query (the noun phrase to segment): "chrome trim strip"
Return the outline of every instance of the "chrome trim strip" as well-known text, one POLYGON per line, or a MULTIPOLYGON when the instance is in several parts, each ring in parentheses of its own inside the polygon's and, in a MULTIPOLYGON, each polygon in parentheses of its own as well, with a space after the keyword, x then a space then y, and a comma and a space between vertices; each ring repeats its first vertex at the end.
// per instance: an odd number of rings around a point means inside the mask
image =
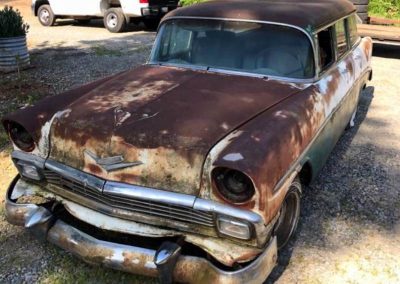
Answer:
POLYGON ((28 153, 20 151, 15 150, 11 153, 11 157, 18 170, 19 168, 17 165, 17 161, 21 160, 26 161, 28 161, 35 166, 40 169, 44 169, 45 161, 46 160, 38 156, 28 153))
POLYGON ((195 196, 165 191, 157 189, 149 188, 136 185, 132 185, 116 182, 110 181, 106 181, 104 186, 103 193, 105 194, 128 198, 138 199, 163 203, 174 205, 189 207, 193 207, 196 198, 195 196))
POLYGON ((212 201, 199 198, 196 198, 193 208, 197 210, 205 211, 227 216, 227 217, 231 217, 247 221, 255 225, 258 224, 263 224, 263 220, 261 216, 256 213, 233 207, 212 201))
POLYGON ((102 192, 104 185, 105 181, 101 179, 86 173, 82 171, 78 170, 57 162, 51 160, 47 160, 45 163, 45 167, 61 175, 62 176, 77 182, 82 183, 86 186, 88 186, 100 192, 102 192))
MULTIPOLYGON (((312 78, 300 79, 266 75, 260 76, 260 74, 248 72, 242 72, 238 71, 238 75, 248 76, 252 75, 256 77, 266 78, 265 77, 278 80, 293 82, 307 83, 311 83, 315 81, 317 77, 317 64, 318 60, 317 55, 317 50, 313 38, 314 34, 309 34, 306 30, 300 27, 293 25, 276 22, 268 21, 263 21, 247 19, 224 18, 214 17, 207 17, 185 16, 174 16, 166 19, 161 22, 159 29, 160 30, 163 24, 171 20, 180 19, 191 19, 208 20, 231 21, 241 22, 256 23, 275 25, 293 28, 305 34, 309 40, 312 48, 314 52, 314 75, 312 78)), ((151 52, 150 54, 150 58, 147 64, 151 65, 159 63, 150 61, 154 56, 155 48, 159 40, 159 36, 157 36, 151 52)), ((208 68, 213 70, 216 72, 231 74, 231 70, 212 68, 208 68)), ((178 64, 168 64, 171 66, 175 66, 179 67, 178 64)), ((162 63, 166 66, 167 64, 162 63)))

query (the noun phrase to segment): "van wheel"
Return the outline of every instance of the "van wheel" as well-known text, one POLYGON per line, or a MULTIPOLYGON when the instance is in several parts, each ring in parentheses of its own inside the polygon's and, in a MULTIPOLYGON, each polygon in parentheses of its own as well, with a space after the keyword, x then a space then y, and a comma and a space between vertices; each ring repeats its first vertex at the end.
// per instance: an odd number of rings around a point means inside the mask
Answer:
POLYGON ((125 29, 126 25, 126 21, 125 17, 121 8, 110 8, 105 12, 104 19, 104 25, 110 32, 115 33, 121 32, 125 29))
POLYGON ((297 177, 291 185, 289 190, 285 197, 280 210, 280 214, 277 222, 275 226, 274 234, 276 235, 278 244, 278 249, 281 249, 286 246, 286 245, 296 230, 297 226, 300 216, 300 203, 302 187, 299 179, 297 177))
POLYGON ((56 20, 55 16, 50 6, 51 5, 43 5, 41 6, 40 6, 37 12, 37 15, 40 23, 44 26, 53 26, 56 20))

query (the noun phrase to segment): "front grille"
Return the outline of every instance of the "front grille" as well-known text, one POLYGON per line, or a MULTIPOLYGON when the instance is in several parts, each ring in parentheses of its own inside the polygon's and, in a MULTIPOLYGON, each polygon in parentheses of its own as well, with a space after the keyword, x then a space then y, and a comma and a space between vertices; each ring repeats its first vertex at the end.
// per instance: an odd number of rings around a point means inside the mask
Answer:
POLYGON ((190 207, 180 206, 151 201, 129 198, 111 195, 100 192, 98 189, 93 188, 81 181, 74 180, 61 175, 60 174, 49 169, 45 169, 44 174, 47 182, 61 189, 58 194, 63 195, 63 191, 89 199, 114 208, 126 210, 130 212, 144 214, 150 216, 162 218, 169 220, 210 227, 214 227, 214 217, 213 213, 196 210, 190 207))

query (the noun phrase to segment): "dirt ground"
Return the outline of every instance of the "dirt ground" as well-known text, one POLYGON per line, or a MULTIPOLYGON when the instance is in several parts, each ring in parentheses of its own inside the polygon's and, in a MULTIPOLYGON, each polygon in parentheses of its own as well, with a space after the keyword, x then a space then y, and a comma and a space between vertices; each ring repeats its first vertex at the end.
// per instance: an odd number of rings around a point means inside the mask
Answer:
MULTIPOLYGON (((400 47, 387 47, 380 45, 375 47, 373 60, 374 78, 362 95, 355 127, 345 132, 317 180, 305 190, 302 202, 302 214, 297 234, 280 256, 279 264, 266 283, 400 283, 400 104, 400 47)), ((153 32, 144 31, 142 26, 132 26, 127 34, 111 34, 97 22, 85 27, 76 25, 71 21, 65 21, 56 27, 42 28, 30 14, 27 1, 1 1, 0 5, 7 4, 19 7, 31 26, 28 38, 34 68, 24 71, 18 79, 15 74, 0 75, 0 114, 31 104, 41 97, 54 94, 83 83, 139 65, 146 61, 154 36, 153 32)), ((5 221, 3 205, 0 205, 0 283, 148 283, 154 280, 87 265, 65 252, 49 244, 39 242, 23 229, 10 225, 5 221)), ((4 204, 4 195, 8 184, 16 173, 9 159, 10 148, 7 144, 3 133, 0 138, 0 202, 4 204)))

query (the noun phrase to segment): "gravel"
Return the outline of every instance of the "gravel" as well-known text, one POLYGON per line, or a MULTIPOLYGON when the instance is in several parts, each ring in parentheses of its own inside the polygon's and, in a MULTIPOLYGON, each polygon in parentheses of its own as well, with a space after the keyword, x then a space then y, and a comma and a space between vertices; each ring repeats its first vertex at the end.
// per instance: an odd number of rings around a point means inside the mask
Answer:
MULTIPOLYGON (((355 127, 345 132, 332 153, 326 165, 315 182, 305 189, 302 201, 301 219, 296 236, 281 253, 278 265, 266 283, 400 283, 400 195, 399 191, 400 173, 400 102, 398 91, 400 87, 400 48, 376 46, 373 59, 374 78, 362 95, 355 127)), ((66 21, 56 27, 44 28, 38 25, 36 19, 29 16, 26 1, 7 1, 21 8, 31 26, 29 41, 34 68, 22 72, 24 80, 38 82, 49 87, 50 95, 93 80, 131 68, 146 61, 155 32, 146 32, 140 27, 133 26, 128 33, 114 35, 107 32, 98 21, 88 27, 74 26, 71 21, 66 21)), ((110 270, 86 265, 69 254, 51 245, 37 241, 24 229, 10 225, 5 220, 4 211, 0 208, 0 283, 63 283, 82 282, 105 283, 140 283, 152 281, 148 279, 110 270)), ((7 186, 16 172, 9 159, 10 148, 6 148, 0 154, 0 201, 4 202, 3 198, 7 186)), ((9 74, 7 78, 12 79, 15 74, 9 74)))

